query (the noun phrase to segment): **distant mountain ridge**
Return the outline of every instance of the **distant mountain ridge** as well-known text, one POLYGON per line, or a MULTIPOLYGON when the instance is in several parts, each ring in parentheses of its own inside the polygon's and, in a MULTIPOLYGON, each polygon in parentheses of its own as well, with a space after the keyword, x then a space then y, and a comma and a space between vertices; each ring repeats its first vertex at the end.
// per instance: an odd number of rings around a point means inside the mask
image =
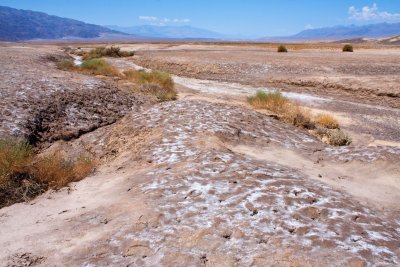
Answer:
POLYGON ((227 38, 227 36, 216 32, 204 29, 194 27, 190 26, 163 26, 147 25, 143 25, 127 27, 123 27, 111 25, 109 26, 104 26, 110 29, 129 34, 141 35, 142 36, 157 38, 187 39, 188 38, 213 39, 220 39, 227 38))
MULTIPOLYGON (((232 41, 293 42, 327 40, 337 41, 338 40, 352 40, 352 42, 364 42, 363 38, 385 38, 389 36, 396 36, 400 35, 400 23, 383 23, 357 26, 359 25, 338 26, 305 30, 291 36, 275 37, 266 37, 258 39, 254 39, 250 37, 227 35, 204 29, 188 26, 163 26, 145 25, 128 27, 112 26, 102 26, 85 23, 80 21, 46 14, 46 13, 27 10, 21 10, 3 6, 0 6, 0 41, 30 41, 34 40, 41 41, 45 40, 54 41, 126 41, 150 41, 154 40, 175 41, 232 41)), ((398 44, 398 36, 392 40, 381 41, 382 44, 398 44)))
POLYGON ((304 30, 297 34, 291 36, 279 37, 268 37, 262 38, 259 40, 270 41, 276 40, 283 41, 302 41, 325 40, 339 40, 344 39, 367 38, 382 38, 390 36, 399 35, 400 33, 400 23, 378 23, 380 24, 358 25, 338 26, 321 28, 304 30))
POLYGON ((68 37, 87 38, 94 38, 98 37, 102 34, 123 34, 116 31, 100 26, 86 23, 76 20, 49 15, 45 13, 27 10, 21 10, 8 7, 0 6, 0 41, 19 41, 37 39, 59 39, 68 37))

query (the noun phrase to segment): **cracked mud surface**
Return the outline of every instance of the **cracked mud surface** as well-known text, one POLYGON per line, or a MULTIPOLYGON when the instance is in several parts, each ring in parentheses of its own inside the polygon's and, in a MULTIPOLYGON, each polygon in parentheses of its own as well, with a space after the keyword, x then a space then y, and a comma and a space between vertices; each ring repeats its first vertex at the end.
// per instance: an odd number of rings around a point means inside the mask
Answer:
MULTIPOLYGON (((354 145, 346 147, 333 147, 323 144, 306 131, 278 121, 268 115, 255 111, 244 105, 236 105, 223 94, 214 94, 226 100, 217 103, 202 91, 195 93, 204 100, 181 99, 151 106, 141 104, 142 99, 126 97, 122 91, 115 91, 100 84, 92 90, 98 94, 74 93, 68 96, 68 104, 52 129, 55 134, 59 132, 58 124, 73 125, 77 131, 91 123, 101 105, 111 102, 123 107, 114 111, 121 119, 73 138, 69 141, 54 141, 46 151, 59 150, 69 153, 89 152, 102 163, 96 173, 85 179, 57 192, 50 191, 27 203, 19 203, 0 210, 0 261, 1 266, 258 266, 398 266, 400 262, 400 213, 399 206, 400 148, 393 146, 378 146, 354 145), (75 105, 83 99, 89 98, 86 105, 75 105), (66 117, 65 114, 82 114, 82 120, 78 116, 66 117)), ((61 72, 80 84, 81 79, 93 79, 103 84, 101 79, 61 72)), ((120 68, 124 68, 131 63, 113 61, 120 68)), ((113 117, 101 109, 98 116, 113 117)), ((42 134, 42 138, 49 139, 52 135, 42 134)), ((11 128, 1 127, 4 132, 11 128)), ((55 92, 52 96, 62 96, 55 92)))

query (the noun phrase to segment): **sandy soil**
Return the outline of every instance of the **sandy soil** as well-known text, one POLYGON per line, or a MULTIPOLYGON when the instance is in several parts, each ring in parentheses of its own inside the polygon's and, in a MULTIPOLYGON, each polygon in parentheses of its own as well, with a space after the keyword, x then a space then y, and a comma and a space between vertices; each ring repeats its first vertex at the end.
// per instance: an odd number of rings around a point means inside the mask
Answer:
MULTIPOLYGON (((304 130, 279 122, 267 113, 254 110, 245 103, 245 95, 256 88, 243 86, 238 79, 225 83, 217 83, 212 80, 191 80, 183 75, 175 76, 180 100, 152 105, 142 105, 134 98, 122 115, 112 123, 75 136, 69 141, 55 141, 43 153, 58 150, 68 154, 83 150, 92 154, 101 164, 95 174, 58 192, 49 192, 28 203, 21 203, 0 209, 0 266, 169 266, 184 265, 203 266, 398 266, 400 262, 400 212, 399 208, 400 150, 396 145, 400 140, 388 130, 391 122, 396 128, 398 109, 344 101, 322 93, 289 95, 314 110, 335 110, 361 140, 349 147, 332 147, 322 143, 304 130), (373 131, 365 138, 363 127, 355 127, 364 120, 364 124, 382 123, 381 130, 373 131)), ((107 59, 120 69, 136 67, 130 59, 117 60, 107 59)), ((179 50, 177 46, 151 45, 155 59, 162 49, 179 50)), ((106 84, 108 80, 73 74, 78 84, 89 78, 106 84)), ((26 69, 11 59, 3 62, 20 71, 22 78, 26 69)), ((54 69, 54 63, 41 70, 67 75, 54 69)), ((63 55, 55 48, 35 48, 30 49, 43 51, 54 49, 54 54, 63 55)), ((20 85, 29 84, 30 79, 15 79, 20 85)), ((18 116, 12 112, 6 116, 9 123, 18 116)), ((25 54, 25 58, 32 58, 32 64, 39 64, 37 58, 25 54)), ((141 48, 149 58, 150 53, 142 43, 141 48)), ((201 46, 196 48, 200 54, 208 48, 201 46)), ((3 91, 17 94, 3 85, 3 91)), ((59 83, 71 82, 64 77, 59 83)), ((92 89, 102 88, 101 83, 92 89)), ((10 47, 10 52, 20 49, 10 47)), ((5 132, 12 127, 2 127, 5 132)), ((77 109, 85 110, 86 104, 77 109)), ((135 64, 142 59, 134 59, 135 64)))

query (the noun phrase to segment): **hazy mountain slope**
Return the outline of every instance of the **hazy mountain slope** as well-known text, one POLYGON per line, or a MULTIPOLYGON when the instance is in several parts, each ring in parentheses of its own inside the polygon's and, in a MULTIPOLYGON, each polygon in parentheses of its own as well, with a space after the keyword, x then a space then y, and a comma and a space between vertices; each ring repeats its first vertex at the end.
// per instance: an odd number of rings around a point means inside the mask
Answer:
POLYGON ((189 26, 165 26, 143 25, 138 26, 127 27, 113 26, 106 26, 110 29, 126 33, 150 37, 159 38, 222 38, 227 37, 222 34, 211 31, 205 29, 197 28, 189 26))
POLYGON ((49 15, 45 13, 26 10, 22 10, 1 6, 0 7, 0 41, 16 41, 36 39, 57 39, 65 37, 93 38, 100 36, 101 33, 117 33, 117 32, 101 26, 90 24, 75 20, 49 15))
POLYGON ((400 23, 395 23, 391 24, 387 23, 382 23, 378 24, 374 24, 357 26, 358 25, 338 26, 305 30, 297 34, 291 36, 281 37, 265 37, 260 40, 269 41, 279 40, 286 41, 293 41, 316 40, 340 40, 344 39, 365 38, 380 38, 389 36, 400 35, 400 23))

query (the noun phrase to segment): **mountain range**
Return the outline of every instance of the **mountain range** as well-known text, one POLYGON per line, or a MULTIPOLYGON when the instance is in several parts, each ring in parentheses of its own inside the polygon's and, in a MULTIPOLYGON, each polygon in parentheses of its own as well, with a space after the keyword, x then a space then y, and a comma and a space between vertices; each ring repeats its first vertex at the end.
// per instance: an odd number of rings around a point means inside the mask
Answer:
POLYGON ((182 38, 186 39, 190 38, 211 39, 223 39, 228 38, 227 36, 219 33, 203 29, 190 26, 166 26, 144 25, 138 26, 125 27, 115 26, 105 26, 108 28, 117 31, 125 33, 143 36, 157 38, 170 38, 177 39, 182 38))
MULTIPOLYGON (((338 26, 304 30, 297 34, 291 36, 275 37, 266 37, 258 39, 252 39, 248 37, 237 37, 227 35, 204 29, 188 26, 163 26, 145 25, 128 27, 112 26, 102 26, 86 23, 76 20, 49 15, 45 13, 27 10, 21 10, 8 7, 0 6, 0 41, 22 41, 31 40, 72 41, 76 40, 83 41, 134 41, 157 40, 237 40, 278 42, 292 42, 326 40, 343 40, 358 39, 359 41, 363 38, 382 38, 400 35, 400 23, 385 23, 365 25, 358 25, 338 26)), ((396 41, 390 43, 395 45, 396 41)))
POLYGON ((316 40, 336 40, 354 38, 381 38, 400 34, 400 23, 378 23, 380 24, 359 25, 338 26, 305 30, 297 34, 285 38, 295 41, 316 40))
POLYGON ((127 35, 104 27, 86 23, 76 20, 49 15, 45 13, 27 10, 20 10, 8 7, 0 6, 0 41, 17 41, 37 39, 57 39, 74 37, 75 38, 95 38, 99 37, 103 34, 110 34, 127 35))

